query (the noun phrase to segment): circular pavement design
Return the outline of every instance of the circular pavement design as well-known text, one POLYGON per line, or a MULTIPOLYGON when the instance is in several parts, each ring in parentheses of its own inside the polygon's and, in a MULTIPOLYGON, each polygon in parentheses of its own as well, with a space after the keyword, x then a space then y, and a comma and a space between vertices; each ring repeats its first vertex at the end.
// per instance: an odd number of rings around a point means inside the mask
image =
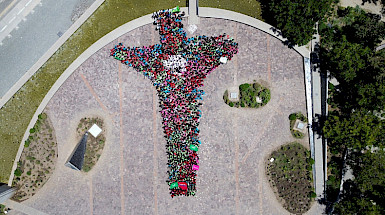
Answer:
MULTIPOLYGON (((202 144, 198 153, 200 158, 200 168, 197 174, 197 196, 171 198, 167 182, 167 158, 156 92, 151 83, 140 74, 109 56, 111 50, 118 42, 122 42, 127 46, 147 46, 159 42, 159 36, 153 25, 145 25, 129 32, 99 50, 76 69, 51 99, 45 110, 49 115, 55 128, 58 142, 58 162, 54 173, 42 189, 32 198, 23 203, 49 214, 289 214, 277 201, 269 185, 264 172, 264 161, 274 148, 294 140, 290 133, 288 115, 294 112, 306 113, 306 105, 302 56, 283 45, 281 41, 259 30, 240 23, 222 19, 202 18, 194 35, 216 35, 225 33, 233 37, 239 44, 239 52, 232 60, 213 71, 205 81, 202 114, 199 127, 202 144), (77 123, 81 117, 94 115, 101 116, 106 122, 107 141, 99 161, 89 173, 85 174, 65 167, 64 163, 77 143, 75 136, 77 123), (226 89, 253 80, 266 82, 271 91, 271 100, 266 106, 256 109, 243 109, 231 108, 223 102, 222 96, 226 89)), ((184 28, 189 27, 184 19, 184 28)), ((188 37, 193 36, 187 31, 188 37)))

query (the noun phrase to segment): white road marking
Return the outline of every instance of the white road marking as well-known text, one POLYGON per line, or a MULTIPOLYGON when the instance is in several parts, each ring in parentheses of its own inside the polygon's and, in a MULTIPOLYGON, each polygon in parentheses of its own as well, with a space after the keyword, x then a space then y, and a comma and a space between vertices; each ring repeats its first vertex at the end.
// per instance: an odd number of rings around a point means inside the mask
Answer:
POLYGON ((16 14, 18 15, 26 8, 24 7, 16 14))
POLYGON ((9 24, 13 21, 14 21, 16 17, 14 16, 9 22, 9 24))
POLYGON ((0 32, 4 31, 7 27, 7 25, 5 25, 1 30, 0 32))
POLYGON ((31 0, 24 6, 28 6, 32 1, 33 0, 31 0))

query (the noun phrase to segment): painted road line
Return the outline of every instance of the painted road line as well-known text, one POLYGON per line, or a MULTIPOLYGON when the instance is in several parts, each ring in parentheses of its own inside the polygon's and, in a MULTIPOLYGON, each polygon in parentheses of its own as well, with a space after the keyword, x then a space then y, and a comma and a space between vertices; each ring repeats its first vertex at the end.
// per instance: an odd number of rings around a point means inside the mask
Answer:
POLYGON ((9 22, 9 24, 15 20, 16 16, 14 16, 9 22))
POLYGON ((24 7, 16 14, 18 15, 26 8, 24 7))
POLYGON ((31 0, 24 6, 28 6, 32 1, 33 0, 31 0))
POLYGON ((7 27, 7 25, 5 25, 1 30, 0 32, 3 32, 7 27))

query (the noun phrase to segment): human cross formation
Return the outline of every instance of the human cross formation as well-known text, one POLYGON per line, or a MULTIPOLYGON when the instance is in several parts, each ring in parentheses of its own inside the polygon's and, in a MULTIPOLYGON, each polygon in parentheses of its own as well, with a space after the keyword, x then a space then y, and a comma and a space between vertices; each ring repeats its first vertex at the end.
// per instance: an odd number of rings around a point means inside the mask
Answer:
POLYGON ((225 34, 211 37, 203 36, 187 37, 181 22, 184 15, 178 8, 161 10, 153 14, 154 24, 160 35, 160 43, 146 47, 125 47, 121 42, 111 50, 111 56, 141 73, 151 80, 156 88, 159 98, 164 131, 167 142, 166 146, 168 157, 168 177, 167 182, 170 187, 171 197, 182 195, 196 195, 196 173, 199 168, 199 158, 197 154, 201 142, 198 138, 199 132, 199 120, 202 113, 198 108, 202 105, 201 101, 204 94, 199 88, 203 86, 203 79, 223 62, 231 59, 238 51, 238 44, 231 38, 225 34))

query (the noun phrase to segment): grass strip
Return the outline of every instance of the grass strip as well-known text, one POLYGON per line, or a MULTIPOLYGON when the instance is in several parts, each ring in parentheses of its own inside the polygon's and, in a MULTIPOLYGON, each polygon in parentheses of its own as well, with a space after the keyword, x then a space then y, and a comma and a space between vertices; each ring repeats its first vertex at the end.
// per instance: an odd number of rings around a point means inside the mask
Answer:
POLYGON ((255 18, 263 21, 262 16, 261 4, 259 1, 255 0, 236 0, 238 1, 230 0, 199 0, 199 6, 202 7, 208 7, 224 9, 233 11, 241 13, 255 18))
POLYGON ((161 9, 172 8, 176 6, 186 6, 186 0, 164 0, 160 1, 152 0, 148 1, 136 0, 106 0, 89 18, 28 81, 23 86, 0 110, 0 182, 7 183, 20 143, 30 121, 44 97, 52 86, 69 65, 82 53, 89 47, 99 39, 116 28, 132 20, 161 9))

